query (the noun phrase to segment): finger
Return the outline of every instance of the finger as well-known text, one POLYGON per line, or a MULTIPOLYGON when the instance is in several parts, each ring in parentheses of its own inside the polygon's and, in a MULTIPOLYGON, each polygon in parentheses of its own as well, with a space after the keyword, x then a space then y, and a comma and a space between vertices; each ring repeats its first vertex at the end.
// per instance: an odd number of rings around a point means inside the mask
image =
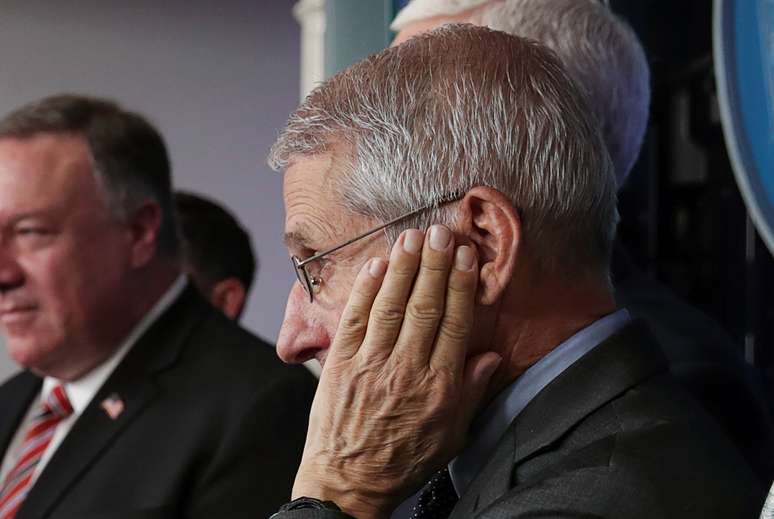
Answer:
POLYGON ((478 278, 478 272, 476 256, 472 248, 468 246, 461 246, 456 249, 454 257, 454 265, 448 279, 448 287, 446 291, 445 310, 436 337, 429 363, 432 370, 436 371, 443 370, 450 372, 454 377, 462 376, 474 322, 475 300, 478 278))
POLYGON ((454 238, 450 230, 443 225, 433 225, 429 230, 422 253, 420 268, 407 304, 402 327, 392 355, 398 363, 411 366, 426 366, 434 345, 436 333, 444 313, 445 299, 449 273, 451 267, 454 238))
POLYGON ((341 316, 335 336, 328 355, 341 358, 350 358, 355 355, 361 346, 366 335, 372 305, 382 283, 387 267, 387 262, 380 258, 371 258, 363 267, 357 276, 346 305, 341 316))
POLYGON ((495 372, 502 362, 500 355, 494 352, 486 352, 467 359, 464 369, 462 400, 460 404, 459 422, 457 424, 458 437, 460 442, 464 441, 471 423, 477 413, 480 409, 495 372))
POLYGON ((393 247, 384 280, 372 305, 365 342, 361 350, 364 355, 376 355, 383 358, 388 357, 393 349, 401 327, 407 302, 420 260, 420 253, 424 239, 424 233, 415 229, 410 229, 403 232, 393 247))

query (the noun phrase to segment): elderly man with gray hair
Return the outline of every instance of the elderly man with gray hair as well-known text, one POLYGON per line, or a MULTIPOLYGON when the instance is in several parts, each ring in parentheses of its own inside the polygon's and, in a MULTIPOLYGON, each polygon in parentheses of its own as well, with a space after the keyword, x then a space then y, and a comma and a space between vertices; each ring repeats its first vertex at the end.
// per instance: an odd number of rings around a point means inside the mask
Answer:
POLYGON ((617 308, 609 284, 609 262, 617 218, 614 170, 594 117, 555 56, 535 42, 467 24, 440 29, 368 58, 322 84, 293 114, 271 153, 271 165, 284 172, 285 238, 299 282, 291 290, 277 349, 283 361, 299 363, 315 356, 324 366, 312 411, 304 454, 294 486, 294 500, 283 507, 276 518, 389 517, 406 498, 419 490, 410 517, 613 517, 618 518, 753 517, 764 499, 746 465, 716 426, 674 382, 654 338, 625 309, 617 308))
MULTIPOLYGON (((630 27, 600 0, 412 0, 395 18, 392 27, 397 33, 393 45, 397 45, 422 32, 452 22, 472 23, 539 41, 556 53, 566 70, 586 96, 591 110, 596 116, 613 163, 618 188, 623 186, 639 154, 648 119, 650 92, 649 66, 639 40, 630 27)), ((661 345, 678 380, 719 423, 752 465, 761 481, 767 483, 774 477, 774 417, 757 373, 742 358, 741 349, 715 321, 682 300, 669 289, 639 269, 619 240, 614 246, 611 267, 616 300, 636 317, 645 320, 661 345)))

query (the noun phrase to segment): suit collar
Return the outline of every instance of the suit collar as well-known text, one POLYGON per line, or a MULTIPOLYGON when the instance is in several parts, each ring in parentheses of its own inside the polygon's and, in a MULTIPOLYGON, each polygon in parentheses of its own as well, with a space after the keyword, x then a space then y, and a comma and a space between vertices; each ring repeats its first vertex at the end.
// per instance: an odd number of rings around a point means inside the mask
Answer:
POLYGON ((544 449, 549 448, 570 429, 594 411, 635 385, 657 373, 668 370, 666 360, 642 321, 635 321, 605 341, 570 367, 541 391, 516 418, 499 443, 497 449, 463 496, 451 517, 455 518, 470 517, 475 510, 485 507, 504 494, 511 488, 513 470, 515 466, 544 449))
POLYGON ((201 321, 207 310, 207 305, 189 284, 182 294, 137 342, 91 401, 58 448, 34 485, 16 519, 42 518, 46 516, 66 493, 121 433, 155 398, 158 392, 155 376, 175 364, 185 349, 186 340, 196 325, 201 321), (103 405, 109 398, 120 402, 123 410, 117 417, 111 418, 103 405))
POLYGON ((552 443, 590 413, 653 374, 668 369, 666 360, 642 321, 636 321, 604 342, 560 376, 532 401, 516 419, 512 429, 516 435, 515 463, 520 461, 552 443))
POLYGON ((0 462, 5 454, 20 424, 24 418, 34 398, 39 395, 42 379, 26 371, 15 376, 0 387, 0 401, 3 402, 2 419, 0 419, 0 462))
POLYGON ((469 432, 469 439, 465 448, 449 465, 451 478, 458 495, 462 495, 470 483, 481 469, 500 439, 514 420, 536 395, 553 380, 589 352, 629 324, 632 319, 626 309, 620 309, 597 320, 578 331, 536 362, 504 389, 500 393, 474 421, 469 432))

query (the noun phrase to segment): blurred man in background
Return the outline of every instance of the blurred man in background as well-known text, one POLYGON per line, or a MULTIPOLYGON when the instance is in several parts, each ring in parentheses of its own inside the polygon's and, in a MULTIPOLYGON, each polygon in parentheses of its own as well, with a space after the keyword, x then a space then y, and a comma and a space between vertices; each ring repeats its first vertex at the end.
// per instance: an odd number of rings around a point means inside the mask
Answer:
POLYGON ((221 205, 212 200, 197 194, 178 191, 175 195, 175 203, 180 230, 181 245, 183 268, 204 297, 215 307, 231 319, 238 320, 242 314, 257 270, 257 263, 249 235, 232 214, 221 205))
MULTIPOLYGON (((395 18, 391 28, 397 32, 393 45, 397 45, 418 34, 447 23, 472 23, 539 41, 555 52, 586 97, 600 125, 606 145, 612 159, 618 188, 624 184, 638 156, 647 126, 650 97, 650 74, 645 54, 633 30, 598 0, 412 0, 395 18)), ((774 477, 774 418, 758 376, 741 356, 741 351, 718 324, 700 311, 684 302, 670 290, 637 268, 620 241, 615 242, 611 270, 617 302, 648 323, 668 357, 671 368, 681 382, 721 424, 755 469, 760 479, 766 483, 774 477)))
POLYGON ((300 457, 315 381, 305 370, 287 367, 278 362, 272 348, 211 308, 182 275, 168 154, 161 135, 142 117, 109 101, 63 94, 23 106, 0 120, 0 322, 9 354, 25 371, 0 386, 0 519, 115 517, 251 518, 265 516, 288 496, 300 457))

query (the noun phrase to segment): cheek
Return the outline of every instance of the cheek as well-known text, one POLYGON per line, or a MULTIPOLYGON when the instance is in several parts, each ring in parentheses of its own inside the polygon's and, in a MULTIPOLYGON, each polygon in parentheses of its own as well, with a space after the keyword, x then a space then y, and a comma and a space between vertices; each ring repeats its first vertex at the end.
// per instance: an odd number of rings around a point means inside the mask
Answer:
POLYGON ((39 301, 47 322, 63 328, 93 325, 94 318, 110 307, 109 302, 118 293, 121 263, 114 256, 112 250, 107 250, 100 254, 84 244, 80 247, 63 245, 27 258, 25 269, 27 273, 29 289, 39 301))
POLYGON ((321 273, 324 283, 314 297, 314 302, 310 302, 309 296, 298 283, 294 283, 289 294, 282 326, 277 342, 277 349, 280 356, 285 362, 295 362, 301 359, 309 358, 309 351, 318 352, 329 348, 335 335, 342 314, 348 299, 352 284, 357 273, 341 269, 334 273, 329 270, 321 273))
POLYGON ((21 262, 25 273, 25 285, 30 294, 36 299, 49 320, 60 320, 55 318, 62 312, 72 308, 72 301, 78 292, 80 274, 79 269, 70 267, 74 266, 69 258, 52 250, 26 256, 21 262))
POLYGON ((35 304, 36 310, 29 319, 4 324, 9 354, 17 363, 25 367, 41 369, 54 358, 59 358, 66 349, 73 325, 77 320, 78 290, 70 287, 73 274, 57 261, 56 254, 46 253, 27 254, 18 261, 24 273, 24 284, 16 293, 17 299, 35 304))

